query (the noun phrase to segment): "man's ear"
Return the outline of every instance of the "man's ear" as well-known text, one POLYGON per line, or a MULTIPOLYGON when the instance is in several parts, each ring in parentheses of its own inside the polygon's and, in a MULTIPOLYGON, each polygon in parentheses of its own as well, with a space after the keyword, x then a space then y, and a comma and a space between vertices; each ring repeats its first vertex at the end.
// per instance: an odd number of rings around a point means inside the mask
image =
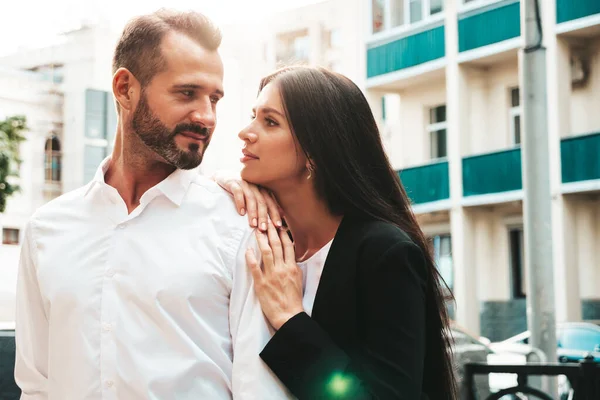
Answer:
POLYGON ((141 86, 133 74, 127 68, 119 68, 115 73, 113 77, 113 93, 119 107, 130 112, 134 109, 140 97, 141 86))

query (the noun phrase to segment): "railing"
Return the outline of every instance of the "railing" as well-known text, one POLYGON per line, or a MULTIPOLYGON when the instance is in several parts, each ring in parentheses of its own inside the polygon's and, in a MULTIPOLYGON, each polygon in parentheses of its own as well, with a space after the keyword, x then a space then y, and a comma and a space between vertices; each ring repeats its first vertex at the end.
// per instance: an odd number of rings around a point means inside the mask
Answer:
POLYGON ((553 363, 517 365, 491 365, 483 363, 470 363, 465 365, 465 385, 467 389, 466 400, 477 400, 474 385, 474 376, 481 374, 501 373, 518 374, 517 386, 504 389, 490 395, 484 400, 498 400, 507 395, 521 394, 544 400, 554 400, 550 395, 527 384, 530 376, 555 376, 562 375, 566 376, 573 391, 573 400, 600 400, 600 364, 595 362, 593 356, 589 355, 578 363, 553 363))

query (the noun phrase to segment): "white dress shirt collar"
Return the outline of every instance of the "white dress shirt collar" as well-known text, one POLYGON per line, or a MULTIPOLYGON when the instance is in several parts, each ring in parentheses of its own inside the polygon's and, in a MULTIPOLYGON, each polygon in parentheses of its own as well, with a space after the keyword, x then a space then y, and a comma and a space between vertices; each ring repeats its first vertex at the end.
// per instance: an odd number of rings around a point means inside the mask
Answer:
MULTIPOLYGON (((195 176, 199 174, 198 169, 192 169, 188 170, 176 169, 173 173, 146 192, 139 201, 143 204, 150 201, 159 194, 162 194, 166 197, 174 204, 179 207, 189 187, 195 176)), ((91 190, 97 185, 104 186, 108 186, 105 181, 105 175, 109 166, 111 158, 107 157, 103 161, 98 168, 93 178, 84 191, 84 197, 87 197, 91 190)))

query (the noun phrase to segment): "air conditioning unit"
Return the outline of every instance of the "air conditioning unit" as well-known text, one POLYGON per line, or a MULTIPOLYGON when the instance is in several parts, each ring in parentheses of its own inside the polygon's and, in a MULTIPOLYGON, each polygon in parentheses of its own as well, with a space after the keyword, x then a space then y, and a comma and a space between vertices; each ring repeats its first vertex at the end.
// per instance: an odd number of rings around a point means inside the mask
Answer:
POLYGON ((570 66, 571 64, 571 83, 573 88, 580 88, 585 87, 589 79, 590 71, 590 63, 588 58, 584 51, 573 51, 571 55, 570 66))

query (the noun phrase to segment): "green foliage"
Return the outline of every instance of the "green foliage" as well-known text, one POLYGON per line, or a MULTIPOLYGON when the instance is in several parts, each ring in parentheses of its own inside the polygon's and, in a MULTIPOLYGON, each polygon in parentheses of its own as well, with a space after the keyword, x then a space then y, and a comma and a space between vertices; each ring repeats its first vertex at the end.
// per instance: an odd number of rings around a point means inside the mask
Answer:
POLYGON ((21 142, 25 140, 23 133, 27 128, 26 118, 23 116, 14 116, 6 118, 4 121, 0 121, 0 213, 4 212, 8 198, 13 194, 19 190, 18 186, 10 182, 10 177, 18 177, 18 168, 21 161, 19 154, 19 146, 21 142))

